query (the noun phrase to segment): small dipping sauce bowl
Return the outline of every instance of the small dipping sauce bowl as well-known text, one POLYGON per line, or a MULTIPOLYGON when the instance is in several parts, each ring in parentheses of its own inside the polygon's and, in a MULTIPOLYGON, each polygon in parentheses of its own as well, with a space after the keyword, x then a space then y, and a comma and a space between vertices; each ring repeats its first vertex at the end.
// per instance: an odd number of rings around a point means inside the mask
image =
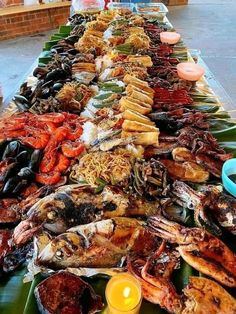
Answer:
POLYGON ((234 181, 229 178, 229 176, 234 175, 236 175, 236 158, 233 158, 228 160, 223 164, 222 171, 222 180, 224 187, 229 193, 235 197, 236 197, 236 183, 234 183, 234 181))
POLYGON ((177 71, 179 78, 189 81, 197 82, 204 74, 205 72, 204 68, 199 65, 192 62, 182 62, 184 63, 179 63, 177 66, 177 71))
POLYGON ((171 32, 165 31, 167 32, 161 32, 160 35, 160 39, 162 43, 171 44, 177 44, 179 41, 181 37, 182 36, 178 33, 176 32, 171 32))

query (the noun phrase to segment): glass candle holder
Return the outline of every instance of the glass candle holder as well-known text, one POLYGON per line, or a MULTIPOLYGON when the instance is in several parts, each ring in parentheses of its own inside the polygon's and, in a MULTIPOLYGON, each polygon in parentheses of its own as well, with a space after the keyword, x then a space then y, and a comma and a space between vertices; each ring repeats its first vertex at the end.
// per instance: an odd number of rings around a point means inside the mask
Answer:
POLYGON ((105 294, 108 306, 106 312, 108 314, 137 314, 140 308, 142 300, 142 291, 140 283, 135 277, 128 273, 122 273, 114 276, 110 279, 106 287, 105 294))

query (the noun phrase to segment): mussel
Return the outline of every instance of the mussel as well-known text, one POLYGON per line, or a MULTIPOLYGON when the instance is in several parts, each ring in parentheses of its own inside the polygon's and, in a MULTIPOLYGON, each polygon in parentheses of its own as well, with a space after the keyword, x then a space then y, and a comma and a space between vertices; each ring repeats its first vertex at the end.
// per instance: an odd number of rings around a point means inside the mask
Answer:
POLYGON ((58 82, 56 83, 52 86, 53 91, 54 90, 55 91, 59 91, 63 86, 63 84, 58 82))
POLYGON ((12 162, 8 167, 6 171, 0 176, 0 180, 3 182, 5 182, 11 177, 17 174, 21 167, 20 163, 16 162, 12 162))
POLYGON ((67 74, 65 70, 61 69, 57 69, 59 68, 55 69, 48 73, 47 74, 45 78, 45 81, 55 80, 56 81, 63 79, 66 79, 67 78, 67 74))
POLYGON ((42 156, 42 152, 39 150, 34 150, 31 156, 30 161, 28 167, 33 171, 37 171, 37 169, 41 160, 42 156))
POLYGON ((23 167, 25 168, 21 168, 17 175, 20 177, 24 178, 25 179, 33 179, 34 177, 34 172, 28 167, 23 167))
POLYGON ((30 108, 30 104, 27 98, 21 95, 15 95, 13 98, 13 100, 19 111, 26 111, 30 108))
POLYGON ((21 181, 22 180, 21 177, 17 176, 16 176, 9 178, 6 182, 1 192, 4 194, 7 194, 12 193, 15 188, 21 181))
POLYGON ((42 67, 36 67, 33 72, 33 76, 40 78, 44 77, 48 72, 48 70, 46 68, 42 67))
POLYGON ((16 156, 16 161, 22 164, 25 164, 28 160, 29 162, 30 157, 30 153, 27 151, 25 150, 21 152, 16 156))
POLYGON ((10 141, 12 142, 8 143, 6 147, 2 156, 2 160, 6 159, 6 158, 18 156, 17 155, 20 149, 21 144, 17 141, 10 141))

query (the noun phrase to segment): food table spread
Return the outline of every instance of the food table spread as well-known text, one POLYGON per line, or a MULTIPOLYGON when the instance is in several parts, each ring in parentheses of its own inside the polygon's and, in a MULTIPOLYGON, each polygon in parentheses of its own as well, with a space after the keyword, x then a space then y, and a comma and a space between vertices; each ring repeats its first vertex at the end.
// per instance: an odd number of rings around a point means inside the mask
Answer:
POLYGON ((0 313, 93 313, 106 310, 105 288, 109 278, 114 275, 127 272, 141 285, 143 298, 140 313, 236 313, 235 289, 236 285, 235 254, 235 199, 223 189, 221 178, 223 164, 235 155, 236 125, 202 75, 202 67, 195 64, 188 50, 178 35, 162 36, 166 42, 161 41, 161 34, 175 31, 166 18, 145 14, 144 8, 138 14, 126 9, 115 9, 95 13, 77 13, 46 43, 37 65, 21 86, 1 118, 1 161, 0 262, 1 268, 0 313), (185 63, 188 69, 180 75, 178 69, 185 63), (169 38, 177 38, 176 43, 168 43, 169 38))

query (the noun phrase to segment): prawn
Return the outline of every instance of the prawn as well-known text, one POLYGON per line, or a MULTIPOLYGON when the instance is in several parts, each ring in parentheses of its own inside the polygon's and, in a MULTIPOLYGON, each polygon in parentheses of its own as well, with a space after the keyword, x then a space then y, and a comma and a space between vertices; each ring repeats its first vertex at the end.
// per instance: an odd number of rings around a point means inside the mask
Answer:
POLYGON ((69 158, 72 158, 77 157, 83 152, 85 148, 84 144, 83 144, 79 142, 66 141, 62 143, 61 148, 63 155, 69 158))
POLYGON ((36 174, 35 178, 36 182, 37 182, 44 185, 53 185, 59 182, 61 178, 61 175, 59 171, 54 171, 52 172, 46 173, 42 173, 36 174))
POLYGON ((69 159, 61 153, 58 153, 57 156, 57 162, 55 168, 54 166, 54 171, 58 171, 61 172, 61 173, 66 171, 70 165, 71 162, 70 159, 69 159))

